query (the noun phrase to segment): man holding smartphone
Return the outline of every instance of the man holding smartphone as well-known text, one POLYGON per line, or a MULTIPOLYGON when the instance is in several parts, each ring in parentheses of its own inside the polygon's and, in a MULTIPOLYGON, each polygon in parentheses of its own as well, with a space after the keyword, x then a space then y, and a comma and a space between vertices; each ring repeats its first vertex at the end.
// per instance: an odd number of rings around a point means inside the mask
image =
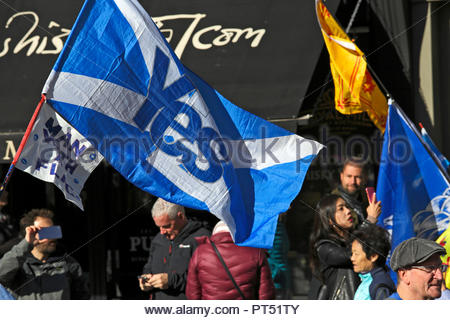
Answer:
POLYGON ((51 299, 89 299, 89 294, 87 284, 82 275, 81 265, 71 256, 57 254, 57 238, 63 237, 60 228, 53 225, 53 212, 46 209, 33 209, 22 218, 21 224, 26 226, 24 239, 7 252, 0 261, 0 283, 12 291, 17 299, 30 299, 34 300, 51 299))
POLYGON ((151 245, 149 258, 147 263, 143 269, 143 274, 138 277, 140 289, 151 293, 151 299, 163 300, 182 299, 186 299, 185 290, 187 278, 187 271, 190 259, 194 251, 198 245, 194 237, 209 236, 210 232, 201 226, 201 222, 191 221, 186 218, 184 207, 171 203, 159 198, 152 207, 152 216, 156 226, 160 228, 160 233, 153 238, 151 245))

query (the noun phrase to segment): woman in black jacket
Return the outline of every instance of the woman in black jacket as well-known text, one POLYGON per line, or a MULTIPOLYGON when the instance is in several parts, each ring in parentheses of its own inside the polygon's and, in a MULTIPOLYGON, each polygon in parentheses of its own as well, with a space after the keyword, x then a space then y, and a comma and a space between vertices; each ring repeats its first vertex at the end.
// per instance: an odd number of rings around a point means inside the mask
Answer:
POLYGON ((343 199, 337 195, 327 195, 320 200, 317 206, 314 228, 310 238, 311 266, 313 273, 313 277, 310 290, 309 299, 325 299, 339 300, 352 299, 360 281, 357 275, 353 270, 352 263, 350 259, 351 253, 347 246, 348 241, 354 228, 353 218, 350 210, 343 199))
MULTIPOLYGON (((310 245, 311 265, 313 276, 310 290, 309 299, 353 300, 356 289, 360 283, 360 279, 353 270, 353 266, 350 259, 351 255, 351 251, 348 246, 352 233, 355 228, 355 224, 351 212, 344 199, 337 195, 330 194, 324 197, 318 203, 316 212, 314 228, 310 238, 310 245)), ((381 212, 381 202, 376 200, 375 194, 367 206, 367 219, 356 227, 359 229, 376 222, 381 212)))

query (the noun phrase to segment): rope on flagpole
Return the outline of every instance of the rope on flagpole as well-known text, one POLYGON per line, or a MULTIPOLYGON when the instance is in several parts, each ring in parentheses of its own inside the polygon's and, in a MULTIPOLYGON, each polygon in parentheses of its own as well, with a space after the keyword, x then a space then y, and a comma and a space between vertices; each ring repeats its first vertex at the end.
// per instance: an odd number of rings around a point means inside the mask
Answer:
POLYGON ((45 96, 46 95, 42 94, 41 99, 35 110, 31 119, 28 125, 24 135, 22 139, 18 149, 10 166, 2 184, 0 187, 0 196, 6 188, 7 185, 14 170, 16 164, 30 135, 31 132, 38 115, 45 100, 45 96))
POLYGON ((346 29, 345 28, 345 32, 347 35, 352 26, 355 19, 356 15, 359 10, 359 8, 361 4, 362 0, 359 0, 356 5, 353 11, 350 19, 346 29))

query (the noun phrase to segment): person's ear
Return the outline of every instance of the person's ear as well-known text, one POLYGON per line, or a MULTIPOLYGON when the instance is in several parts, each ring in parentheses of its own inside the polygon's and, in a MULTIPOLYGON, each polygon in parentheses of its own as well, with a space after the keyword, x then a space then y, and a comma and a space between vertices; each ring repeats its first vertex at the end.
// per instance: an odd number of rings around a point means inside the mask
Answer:
POLYGON ((398 279, 405 283, 405 284, 409 284, 410 281, 409 280, 408 270, 404 269, 399 269, 397 272, 398 279))
POLYGON ((177 214, 177 217, 180 219, 184 220, 185 218, 185 214, 183 212, 179 211, 177 214))
POLYGON ((376 261, 379 257, 379 255, 375 253, 374 255, 373 253, 369 259, 372 263, 375 263, 376 261))
POLYGON ((329 219, 329 225, 332 226, 336 226, 336 224, 330 217, 329 219))

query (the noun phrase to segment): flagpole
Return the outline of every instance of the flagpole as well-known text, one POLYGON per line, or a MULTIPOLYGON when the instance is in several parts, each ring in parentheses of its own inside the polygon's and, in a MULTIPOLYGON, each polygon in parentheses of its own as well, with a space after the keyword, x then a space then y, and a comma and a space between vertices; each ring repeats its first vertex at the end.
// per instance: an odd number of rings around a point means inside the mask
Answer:
POLYGON ((415 126, 411 121, 406 115, 400 106, 396 105, 398 104, 393 105, 393 101, 391 98, 391 102, 390 104, 396 107, 399 111, 402 117, 405 121, 411 128, 427 151, 431 158, 432 158, 446 180, 449 185, 450 183, 450 177, 442 165, 442 164, 426 142, 424 141, 422 136, 419 132, 415 126))
POLYGON ((367 68, 369 69, 371 74, 376 80, 376 81, 380 86, 383 90, 387 98, 391 98, 391 95, 387 89, 381 81, 377 74, 376 74, 374 70, 370 65, 368 61, 366 56, 364 54, 364 57, 366 61, 367 68))
POLYGON ((2 184, 0 187, 0 196, 6 188, 16 164, 27 141, 31 132, 37 117, 45 100, 45 96, 46 95, 42 94, 41 99, 37 106, 31 119, 28 125, 24 135, 22 139, 18 149, 10 166, 2 184))

